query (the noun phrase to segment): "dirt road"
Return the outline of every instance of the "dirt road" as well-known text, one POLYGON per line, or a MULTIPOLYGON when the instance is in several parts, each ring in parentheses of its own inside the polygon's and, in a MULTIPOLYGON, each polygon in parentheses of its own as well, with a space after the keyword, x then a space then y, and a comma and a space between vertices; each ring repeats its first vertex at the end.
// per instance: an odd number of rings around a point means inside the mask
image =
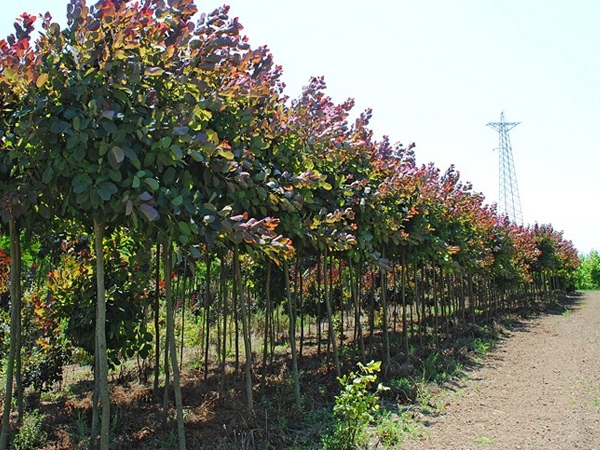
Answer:
POLYGON ((430 419, 424 430, 424 436, 419 442, 407 442, 402 446, 402 450, 454 450, 497 449, 600 450, 600 292, 591 292, 572 299, 565 310, 559 309, 529 321, 511 331, 511 336, 500 344, 483 362, 482 367, 470 373, 468 380, 461 382, 449 396, 444 414, 430 419))

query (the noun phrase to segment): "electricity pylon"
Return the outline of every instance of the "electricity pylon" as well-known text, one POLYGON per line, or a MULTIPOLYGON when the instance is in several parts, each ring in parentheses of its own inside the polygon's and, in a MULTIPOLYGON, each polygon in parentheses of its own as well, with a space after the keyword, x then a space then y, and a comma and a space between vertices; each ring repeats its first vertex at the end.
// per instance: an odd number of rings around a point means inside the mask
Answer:
POLYGON ((499 134, 499 200, 498 205, 500 215, 507 215, 512 222, 519 224, 523 224, 523 219, 517 180, 510 141, 509 135, 509 131, 518 125, 520 122, 506 122, 504 118, 504 112, 502 112, 500 118, 500 122, 491 122, 486 125, 495 129, 499 134))

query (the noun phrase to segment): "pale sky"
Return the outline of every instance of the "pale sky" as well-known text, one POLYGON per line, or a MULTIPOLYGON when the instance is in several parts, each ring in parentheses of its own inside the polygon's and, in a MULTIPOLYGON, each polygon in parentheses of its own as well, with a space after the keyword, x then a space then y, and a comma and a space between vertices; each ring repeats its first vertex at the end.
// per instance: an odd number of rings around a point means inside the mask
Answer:
MULTIPOLYGON (((329 93, 338 103, 349 97, 356 99, 356 113, 371 107, 374 113, 371 125, 377 138, 388 134, 393 141, 415 142, 418 163, 433 161, 442 171, 454 163, 464 181, 472 182, 476 191, 483 192, 490 204, 498 200, 498 133, 485 124, 498 121, 502 110, 508 122, 521 122, 510 134, 525 223, 550 223, 584 253, 600 248, 600 0, 377 0, 367 2, 355 0, 229 0, 231 17, 238 17, 253 46, 266 45, 272 50, 276 63, 283 66, 288 96, 297 97, 311 75, 325 75, 329 93)), ((13 32, 12 19, 25 10, 31 13, 50 11, 57 21, 65 23, 67 0, 3 0, 4 12, 0 20, 0 36, 13 32)), ((224 1, 195 1, 201 12, 210 12, 224 1)))

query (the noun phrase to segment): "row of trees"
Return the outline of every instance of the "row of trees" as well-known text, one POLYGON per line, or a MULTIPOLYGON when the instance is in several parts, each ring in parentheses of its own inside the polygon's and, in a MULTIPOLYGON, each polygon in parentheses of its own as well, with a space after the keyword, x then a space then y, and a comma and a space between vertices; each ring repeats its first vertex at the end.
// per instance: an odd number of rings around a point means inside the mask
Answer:
MULTIPOLYGON (((0 448, 6 449, 14 378, 20 402, 23 390, 21 355, 22 286, 41 333, 31 344, 50 354, 49 336, 68 322, 66 340, 94 354, 95 396, 92 429, 99 433, 101 449, 108 449, 110 420, 108 370, 119 354, 147 359, 154 348, 155 386, 158 390, 161 343, 167 350, 165 393, 173 377, 180 449, 186 448, 174 321, 176 305, 193 305, 204 319, 206 369, 212 333, 217 332, 222 373, 225 365, 226 326, 240 326, 248 408, 253 409, 252 346, 253 315, 263 313, 263 376, 273 356, 278 306, 284 307, 289 320, 288 340, 296 403, 301 406, 298 359, 303 350, 305 318, 314 318, 320 342, 322 329, 337 374, 341 373, 339 345, 355 348, 359 360, 376 351, 387 368, 409 355, 409 340, 450 339, 478 318, 488 319, 500 311, 542 301, 570 286, 578 261, 574 247, 549 225, 524 227, 499 216, 453 167, 442 173, 434 164, 418 166, 411 146, 375 140, 368 126, 371 111, 363 112, 351 123, 352 99, 337 105, 326 95, 324 79, 312 78, 297 100, 285 97, 280 70, 266 47, 251 48, 225 6, 193 22, 197 9, 192 0, 146 0, 135 4, 122 0, 101 0, 89 7, 84 0, 70 0, 64 29, 47 14, 41 17, 41 35, 32 43, 34 17, 25 13, 15 23, 16 33, 0 43, 0 132, 0 196, 2 219, 10 243, 9 255, 0 254, 0 290, 10 288, 10 345, 0 448), (30 254, 35 254, 35 271, 21 274, 22 237, 30 254), (166 341, 160 343, 160 307, 166 308, 166 341), (339 341, 335 331, 353 329, 352 344, 339 341), (95 339, 84 340, 92 325, 95 339)), ((54 351, 56 365, 65 361, 54 351)))

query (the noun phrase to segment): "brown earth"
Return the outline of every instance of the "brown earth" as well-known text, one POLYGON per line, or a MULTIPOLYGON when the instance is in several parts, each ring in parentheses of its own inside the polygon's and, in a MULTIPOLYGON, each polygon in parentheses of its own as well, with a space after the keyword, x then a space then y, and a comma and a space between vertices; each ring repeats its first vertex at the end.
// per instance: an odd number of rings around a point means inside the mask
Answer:
POLYGON ((463 380, 445 392, 444 413, 436 417, 423 416, 424 425, 423 436, 419 441, 405 442, 402 450, 533 449, 564 450, 581 449, 587 450, 600 449, 600 292, 589 292, 570 298, 561 307, 551 310, 536 318, 521 322, 510 331, 508 337, 463 380))

